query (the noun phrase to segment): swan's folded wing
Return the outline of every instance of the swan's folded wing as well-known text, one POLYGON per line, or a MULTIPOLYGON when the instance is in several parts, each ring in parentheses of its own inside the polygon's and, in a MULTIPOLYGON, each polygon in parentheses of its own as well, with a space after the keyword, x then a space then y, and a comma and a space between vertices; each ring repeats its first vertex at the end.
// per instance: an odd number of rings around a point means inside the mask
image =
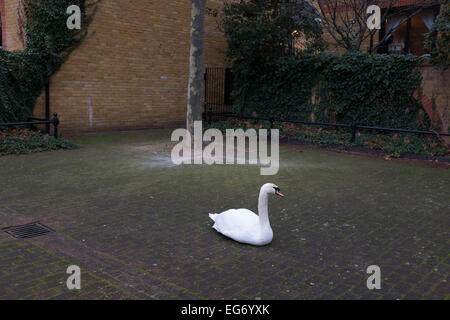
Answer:
POLYGON ((253 235, 257 232, 259 224, 259 218, 256 214, 251 211, 247 209, 231 209, 220 214, 216 218, 214 228, 218 231, 225 235, 233 238, 241 236, 253 235))

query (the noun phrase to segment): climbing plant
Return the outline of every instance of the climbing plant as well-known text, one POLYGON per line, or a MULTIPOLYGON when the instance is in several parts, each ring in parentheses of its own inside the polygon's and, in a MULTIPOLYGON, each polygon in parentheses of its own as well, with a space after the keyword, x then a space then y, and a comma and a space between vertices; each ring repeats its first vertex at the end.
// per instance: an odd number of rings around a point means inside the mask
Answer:
POLYGON ((22 0, 20 4, 19 17, 21 33, 24 40, 24 49, 20 51, 6 51, 0 48, 0 122, 25 121, 32 113, 36 101, 50 77, 58 70, 69 55, 81 42, 87 35, 87 28, 93 18, 98 1, 90 2, 83 0, 22 0), (81 9, 81 29, 70 30, 67 26, 67 20, 71 14, 66 14, 67 8, 72 5, 78 5, 81 9))
MULTIPOLYGON (((224 33, 227 39, 227 55, 233 66, 233 72, 236 84, 234 94, 236 111, 245 112, 257 108, 259 112, 264 112, 265 105, 271 102, 265 98, 273 98, 275 94, 280 100, 278 112, 283 112, 286 102, 299 99, 304 96, 304 91, 309 85, 306 78, 302 81, 293 73, 283 73, 284 68, 288 66, 289 59, 278 60, 283 57, 293 57, 301 53, 310 52, 319 52, 324 49, 321 24, 317 12, 310 2, 305 0, 288 1, 280 0, 240 0, 226 3, 219 15, 219 27, 224 33), (278 86, 283 86, 282 90, 290 90, 291 96, 281 96, 277 93, 282 89, 278 86), (288 89, 295 83, 297 91, 288 89), (265 95, 258 96, 262 89, 265 95), (287 79, 291 77, 292 83, 287 79), (251 101, 246 101, 248 97, 251 101)), ((305 71, 302 76, 312 77, 305 71)))
POLYGON ((343 55, 331 54, 303 54, 299 57, 295 56, 282 57, 265 61, 264 65, 257 68, 248 67, 239 69, 245 74, 236 76, 235 111, 246 115, 273 116, 277 118, 349 123, 355 118, 360 124, 404 128, 430 128, 430 120, 417 100, 413 98, 413 92, 420 87, 422 78, 419 67, 422 58, 411 55, 372 55, 361 52, 351 52, 343 55))
POLYGON ((357 51, 349 52, 343 55, 323 53, 322 29, 314 9, 306 0, 290 1, 291 7, 285 7, 287 1, 277 0, 241 0, 227 3, 220 14, 219 25, 227 38, 228 44, 227 54, 233 67, 234 81, 234 111, 246 115, 271 116, 277 118, 351 123, 354 116, 359 124, 406 128, 431 128, 430 120, 418 100, 413 98, 413 92, 420 87, 422 78, 419 68, 422 58, 411 55, 372 55, 357 51))
POLYGON ((430 31, 425 37, 425 50, 430 51, 431 55, 430 62, 436 66, 436 68, 444 70, 448 68, 449 63, 450 35, 450 0, 446 0, 441 6, 440 13, 432 27, 430 31))

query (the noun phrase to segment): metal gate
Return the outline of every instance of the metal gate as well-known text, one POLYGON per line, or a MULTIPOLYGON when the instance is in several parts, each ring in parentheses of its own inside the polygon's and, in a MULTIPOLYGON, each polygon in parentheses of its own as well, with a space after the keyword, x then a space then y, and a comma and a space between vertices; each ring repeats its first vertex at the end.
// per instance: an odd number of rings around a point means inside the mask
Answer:
POLYGON ((233 77, 231 68, 215 67, 206 68, 205 76, 204 95, 204 102, 203 113, 205 116, 208 112, 217 113, 232 112, 232 104, 231 93, 233 89, 233 77))

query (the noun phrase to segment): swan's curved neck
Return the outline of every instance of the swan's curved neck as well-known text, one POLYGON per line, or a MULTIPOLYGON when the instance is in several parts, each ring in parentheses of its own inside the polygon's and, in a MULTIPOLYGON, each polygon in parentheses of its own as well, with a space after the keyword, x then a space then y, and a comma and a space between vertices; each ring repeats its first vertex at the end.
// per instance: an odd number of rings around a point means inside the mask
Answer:
POLYGON ((258 204, 258 208, 259 220, 261 228, 265 228, 270 227, 270 224, 268 214, 268 193, 262 190, 261 189, 259 196, 258 204))

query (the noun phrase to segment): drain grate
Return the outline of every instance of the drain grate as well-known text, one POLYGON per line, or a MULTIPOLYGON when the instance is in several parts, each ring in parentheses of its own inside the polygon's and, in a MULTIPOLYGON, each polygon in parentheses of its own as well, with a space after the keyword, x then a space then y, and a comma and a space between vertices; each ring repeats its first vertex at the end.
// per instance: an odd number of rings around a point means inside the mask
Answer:
POLYGON ((24 225, 8 227, 3 229, 2 230, 14 237, 16 238, 23 239, 36 237, 44 235, 55 231, 52 229, 39 223, 32 223, 24 225))

